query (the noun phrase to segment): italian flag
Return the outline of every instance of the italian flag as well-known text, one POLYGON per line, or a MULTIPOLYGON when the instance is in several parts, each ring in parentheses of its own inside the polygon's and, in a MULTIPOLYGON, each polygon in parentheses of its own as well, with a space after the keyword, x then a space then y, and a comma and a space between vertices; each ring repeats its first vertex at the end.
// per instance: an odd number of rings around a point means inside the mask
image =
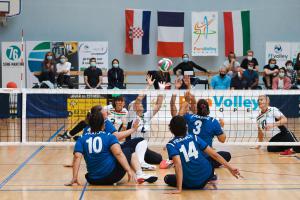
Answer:
POLYGON ((224 12, 223 14, 224 18, 225 38, 225 53, 226 57, 229 53, 229 52, 233 52, 238 56, 244 56, 246 55, 248 50, 250 50, 250 11, 233 11, 231 12, 224 12))

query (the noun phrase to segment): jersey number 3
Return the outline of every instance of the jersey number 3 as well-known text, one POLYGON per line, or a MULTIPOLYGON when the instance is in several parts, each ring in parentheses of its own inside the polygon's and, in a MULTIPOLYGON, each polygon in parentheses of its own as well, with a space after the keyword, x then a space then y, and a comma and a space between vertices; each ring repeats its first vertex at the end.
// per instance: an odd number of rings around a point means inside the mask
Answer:
POLYGON ((194 130, 193 128, 193 134, 198 135, 200 133, 201 129, 202 121, 200 120, 198 120, 194 122, 195 128, 194 130))
POLYGON ((96 137, 94 138, 90 137, 87 141, 86 139, 86 143, 88 143, 88 150, 90 154, 95 153, 100 153, 102 149, 102 141, 101 137, 96 137))
POLYGON ((198 154, 199 154, 197 150, 193 141, 191 141, 190 143, 189 141, 188 153, 184 145, 181 145, 181 148, 179 150, 182 154, 183 152, 184 157, 186 162, 189 162, 190 160, 190 158, 194 157, 196 159, 198 158, 198 154))

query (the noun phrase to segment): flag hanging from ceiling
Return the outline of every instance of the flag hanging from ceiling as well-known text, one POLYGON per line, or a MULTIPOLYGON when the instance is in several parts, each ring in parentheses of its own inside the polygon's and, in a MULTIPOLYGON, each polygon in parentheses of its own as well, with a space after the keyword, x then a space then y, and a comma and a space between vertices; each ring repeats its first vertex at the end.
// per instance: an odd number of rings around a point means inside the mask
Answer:
POLYGON ((158 31, 157 52, 157 56, 164 57, 181 57, 184 52, 184 12, 170 12, 158 11, 157 15, 158 19, 158 31))
POLYGON ((127 9, 125 10, 126 30, 126 43, 125 52, 129 54, 136 55, 150 54, 149 53, 149 35, 150 25, 151 11, 149 11, 138 9, 127 9))
POLYGON ((244 56, 246 55, 248 50, 250 50, 250 11, 233 11, 231 12, 224 12, 223 15, 224 19, 225 37, 225 53, 226 57, 229 53, 229 52, 233 52, 238 56, 244 56))

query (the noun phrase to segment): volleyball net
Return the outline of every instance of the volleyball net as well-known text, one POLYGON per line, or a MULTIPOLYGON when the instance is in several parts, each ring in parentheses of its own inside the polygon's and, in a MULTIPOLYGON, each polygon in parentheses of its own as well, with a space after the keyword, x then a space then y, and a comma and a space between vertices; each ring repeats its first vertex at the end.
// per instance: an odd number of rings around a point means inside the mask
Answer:
MULTIPOLYGON (((163 101, 160 110, 151 119, 144 119, 148 115, 141 116, 140 120, 150 121, 144 124, 145 130, 131 136, 134 137, 141 136, 148 140, 150 145, 157 145, 164 146, 172 137, 168 125, 171 119, 170 101, 173 94, 177 96, 175 104, 178 110, 181 104, 185 101, 184 94, 187 91, 181 90, 76 90, 60 89, 56 90, 46 89, 24 89, 20 90, 4 89, 0 89, 0 145, 74 145, 74 140, 60 140, 58 136, 66 131, 70 131, 81 121, 85 119, 87 114, 93 106, 98 105, 104 106, 112 104, 113 99, 115 95, 122 95, 125 99, 125 108, 141 94, 145 95, 142 104, 145 112, 152 111, 157 102, 158 96, 163 95, 163 101)), ((300 91, 296 90, 283 91, 259 90, 245 90, 241 91, 233 90, 220 91, 206 90, 192 90, 191 93, 195 96, 196 100, 203 99, 207 100, 210 108, 210 116, 224 121, 224 125, 223 129, 227 136, 225 144, 232 145, 282 145, 283 143, 269 143, 270 138, 279 132, 275 129, 264 133, 264 143, 258 143, 258 129, 256 119, 260 112, 258 101, 259 95, 267 95, 270 99, 270 105, 278 108, 288 119, 286 126, 300 140, 300 91)), ((299 141, 294 143, 284 143, 287 145, 300 145, 299 141)), ((125 114, 124 118, 129 118, 125 114)), ((77 136, 83 133, 79 132, 77 136)))

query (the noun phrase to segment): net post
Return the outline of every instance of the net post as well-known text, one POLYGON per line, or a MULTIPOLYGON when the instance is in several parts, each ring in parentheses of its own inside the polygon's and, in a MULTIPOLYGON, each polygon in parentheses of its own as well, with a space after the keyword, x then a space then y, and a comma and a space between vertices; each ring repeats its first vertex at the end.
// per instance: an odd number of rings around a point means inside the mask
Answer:
POLYGON ((27 97, 27 93, 26 89, 22 89, 22 117, 21 124, 22 122, 21 131, 21 143, 26 143, 27 141, 27 137, 26 139, 27 133, 27 126, 26 122, 27 123, 26 115, 27 109, 26 111, 27 106, 26 108, 27 97))

